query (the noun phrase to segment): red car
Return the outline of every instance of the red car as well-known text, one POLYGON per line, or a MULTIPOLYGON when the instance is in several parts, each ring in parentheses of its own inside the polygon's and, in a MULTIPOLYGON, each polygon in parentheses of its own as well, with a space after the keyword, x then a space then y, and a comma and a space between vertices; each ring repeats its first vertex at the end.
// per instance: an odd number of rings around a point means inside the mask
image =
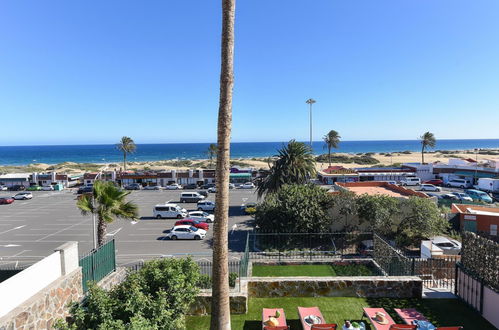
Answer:
POLYGON ((441 186, 443 184, 443 180, 439 179, 433 179, 429 180, 422 182, 425 184, 430 184, 438 186, 441 186))
POLYGON ((4 197, 6 198, 0 198, 0 204, 10 204, 14 202, 14 199, 9 197, 4 197))
POLYGON ((175 222, 175 226, 182 225, 187 225, 196 227, 207 231, 209 229, 209 225, 207 223, 192 219, 183 219, 175 222))

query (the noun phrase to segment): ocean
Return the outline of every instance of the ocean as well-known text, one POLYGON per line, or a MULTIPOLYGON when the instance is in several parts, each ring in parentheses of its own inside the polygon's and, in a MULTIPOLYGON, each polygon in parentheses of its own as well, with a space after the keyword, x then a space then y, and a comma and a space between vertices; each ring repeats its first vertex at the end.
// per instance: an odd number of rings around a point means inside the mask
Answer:
MULTIPOLYGON (((25 165, 35 163, 57 164, 67 161, 81 163, 97 163, 118 162, 122 161, 122 154, 111 144, 105 145, 61 145, 39 146, 0 146, 0 165, 25 165)), ((175 144, 138 144, 136 152, 128 157, 128 161, 151 161, 177 159, 196 159, 207 158, 206 151, 210 143, 177 143, 175 144)), ((386 141, 341 141, 340 148, 333 151, 347 153, 411 151, 420 151, 421 146, 419 140, 388 140, 386 141)), ((231 158, 239 158, 267 157, 276 154, 276 150, 282 147, 285 142, 249 142, 245 143, 231 143, 231 158)), ((480 148, 499 148, 499 139, 476 139, 474 140, 437 140, 436 150, 456 150, 480 148)), ((313 149, 315 154, 325 153, 324 142, 316 140, 313 144, 313 149)))

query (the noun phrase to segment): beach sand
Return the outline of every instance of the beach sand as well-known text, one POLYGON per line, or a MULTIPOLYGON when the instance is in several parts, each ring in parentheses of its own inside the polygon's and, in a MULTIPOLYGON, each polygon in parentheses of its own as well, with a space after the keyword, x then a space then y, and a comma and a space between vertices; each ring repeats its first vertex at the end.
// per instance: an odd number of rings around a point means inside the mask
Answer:
MULTIPOLYGON (((59 173, 68 173, 68 174, 99 171, 105 168, 109 170, 115 169, 119 170, 123 168, 123 163, 102 163, 98 164, 88 163, 81 164, 69 162, 58 164, 32 164, 24 166, 0 166, 0 173, 25 173, 55 171, 59 173)), ((207 168, 214 168, 214 162, 212 163, 206 159, 198 160, 171 160, 139 162, 127 162, 127 169, 140 171, 155 170, 169 170, 173 169, 180 170, 207 168)), ((395 166, 399 166, 404 163, 421 162, 421 153, 417 152, 405 153, 393 153, 389 156, 377 153, 370 155, 380 162, 377 164, 367 165, 352 163, 343 163, 333 162, 332 165, 348 168, 364 167, 395 166)), ((425 162, 438 162, 447 163, 450 158, 468 158, 475 159, 476 155, 471 151, 454 151, 451 153, 433 152, 425 153, 425 162)), ((253 158, 251 159, 232 159, 233 166, 242 167, 250 167, 258 169, 269 169, 267 158, 253 158)), ((479 154, 477 158, 479 162, 482 161, 499 158, 499 156, 479 154)), ((328 163, 318 163, 316 165, 317 170, 322 170, 328 168, 328 163)), ((333 156, 355 156, 351 154, 337 153, 332 153, 333 156)))

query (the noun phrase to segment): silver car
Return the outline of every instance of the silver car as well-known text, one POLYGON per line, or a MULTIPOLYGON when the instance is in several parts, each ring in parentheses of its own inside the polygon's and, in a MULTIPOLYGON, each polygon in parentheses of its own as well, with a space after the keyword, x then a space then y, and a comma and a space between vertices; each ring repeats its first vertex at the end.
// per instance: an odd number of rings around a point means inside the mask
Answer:
POLYGON ((13 199, 18 200, 23 200, 32 199, 33 197, 32 193, 30 192, 20 192, 12 197, 13 199))

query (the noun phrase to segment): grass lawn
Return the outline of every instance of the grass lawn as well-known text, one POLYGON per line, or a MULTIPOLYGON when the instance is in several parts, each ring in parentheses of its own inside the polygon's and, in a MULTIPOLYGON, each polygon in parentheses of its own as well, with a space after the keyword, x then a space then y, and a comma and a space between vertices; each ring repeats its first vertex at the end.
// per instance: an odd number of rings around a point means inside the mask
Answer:
MULTIPOLYGON (((248 313, 243 315, 232 315, 232 330, 261 330, 262 308, 283 308, 286 314, 287 322, 291 329, 302 329, 298 316, 297 306, 305 307, 318 306, 327 322, 343 325, 345 320, 361 320, 363 307, 382 307, 398 322, 402 323, 393 310, 393 308, 415 308, 422 313, 436 326, 445 326, 460 325, 467 329, 493 330, 495 328, 478 314, 457 299, 390 299, 386 298, 378 299, 341 297, 302 297, 298 298, 250 298, 248 313)), ((187 330, 209 329, 210 316, 187 316, 187 330)), ((367 328, 373 330, 368 321, 364 318, 367 328)))
POLYGON ((329 276, 365 276, 376 275, 367 265, 335 265, 321 264, 309 265, 305 264, 301 265, 257 265, 253 265, 252 276, 259 277, 281 277, 304 276, 320 277, 329 276))

